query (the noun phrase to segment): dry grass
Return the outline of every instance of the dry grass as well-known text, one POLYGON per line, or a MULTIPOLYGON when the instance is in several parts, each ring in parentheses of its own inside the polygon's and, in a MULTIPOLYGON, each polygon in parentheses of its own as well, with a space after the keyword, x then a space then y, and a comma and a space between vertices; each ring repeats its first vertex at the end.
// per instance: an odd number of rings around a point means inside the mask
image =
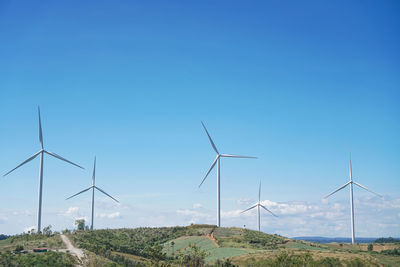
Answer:
POLYGON ((16 246, 18 245, 22 245, 25 250, 33 250, 33 248, 41 247, 45 247, 51 249, 51 250, 64 249, 65 247, 59 235, 48 236, 40 236, 42 237, 36 239, 32 239, 32 237, 28 236, 20 236, 17 238, 13 240, 11 238, 4 240, 3 239, 0 243, 0 251, 7 251, 7 250, 11 251, 15 250, 16 246))
MULTIPOLYGON (((369 262, 377 264, 379 266, 384 266, 382 263, 382 257, 376 257, 368 253, 360 252, 362 253, 355 253, 351 251, 341 251, 319 250, 311 250, 283 249, 282 248, 275 250, 270 250, 255 252, 251 254, 237 256, 232 258, 232 263, 236 264, 240 266, 248 259, 253 258, 257 261, 258 260, 268 258, 274 258, 284 251, 292 253, 296 255, 300 254, 309 253, 316 260, 329 257, 339 259, 340 261, 344 261, 351 260, 357 258, 369 262)), ((393 266, 400 266, 399 262, 398 265, 390 265, 393 266)))

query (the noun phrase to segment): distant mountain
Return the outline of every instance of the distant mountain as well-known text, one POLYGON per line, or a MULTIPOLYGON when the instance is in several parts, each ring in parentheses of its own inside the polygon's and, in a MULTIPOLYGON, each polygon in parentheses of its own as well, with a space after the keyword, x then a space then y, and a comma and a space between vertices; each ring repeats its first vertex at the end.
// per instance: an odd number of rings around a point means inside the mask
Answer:
MULTIPOLYGON (((307 242, 326 243, 336 242, 339 243, 351 243, 351 238, 339 237, 332 238, 315 236, 307 236, 305 237, 293 237, 293 239, 307 241, 307 242)), ((356 243, 372 243, 378 238, 368 237, 366 238, 357 238, 355 239, 356 243)))
POLYGON ((0 240, 3 240, 8 238, 9 236, 2 234, 0 234, 0 240))
POLYGON ((375 240, 375 243, 398 243, 400 242, 400 238, 395 238, 390 237, 386 238, 380 238, 375 240))

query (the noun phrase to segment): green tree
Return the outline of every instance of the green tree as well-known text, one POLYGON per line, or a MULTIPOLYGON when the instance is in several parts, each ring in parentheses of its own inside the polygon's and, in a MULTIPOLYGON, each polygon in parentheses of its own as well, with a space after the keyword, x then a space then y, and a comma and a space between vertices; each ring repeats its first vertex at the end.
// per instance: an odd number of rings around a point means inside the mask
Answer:
POLYGON ((171 242, 172 250, 172 255, 174 255, 174 248, 175 242, 173 241, 171 242))
POLYGON ((25 249, 24 248, 22 245, 17 245, 14 251, 16 252, 20 252, 25 249))
POLYGON ((157 262, 161 260, 165 259, 166 255, 166 254, 162 252, 163 248, 163 246, 158 244, 148 248, 148 253, 151 259, 157 262))
POLYGON ((233 265, 230 259, 226 259, 224 262, 218 259, 215 264, 214 266, 217 267, 237 267, 234 264, 233 265))
POLYGON ((84 231, 85 229, 85 220, 83 219, 79 219, 75 221, 75 225, 77 225, 77 230, 84 231))
POLYGON ((194 244, 189 244, 189 247, 182 253, 178 256, 181 265, 187 267, 201 267, 205 266, 205 257, 209 254, 203 250, 199 249, 201 248, 199 247, 194 244))
POLYGON ((373 244, 369 244, 368 247, 368 251, 373 251, 373 244))
POLYGON ((52 234, 52 229, 51 231, 52 226, 50 225, 49 225, 43 228, 43 234, 47 236, 51 236, 52 234))

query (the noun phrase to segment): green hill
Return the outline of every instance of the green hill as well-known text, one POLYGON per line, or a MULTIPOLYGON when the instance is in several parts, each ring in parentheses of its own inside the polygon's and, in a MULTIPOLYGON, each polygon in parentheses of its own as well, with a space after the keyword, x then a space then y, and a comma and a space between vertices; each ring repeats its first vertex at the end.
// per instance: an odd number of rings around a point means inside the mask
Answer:
MULTIPOLYGON (((186 227, 175 227, 120 229, 107 229, 91 231, 76 231, 67 234, 74 245, 83 249, 87 258, 85 262, 88 266, 201 266, 344 266, 400 266, 400 257, 397 252, 400 248, 400 244, 375 244, 368 246, 368 244, 356 245, 334 243, 330 244, 321 244, 289 239, 278 235, 272 235, 251 230, 238 228, 218 228, 212 225, 191 225, 186 227)), ((47 266, 51 263, 58 262, 55 266, 73 266, 77 261, 69 254, 57 252, 58 248, 63 248, 58 234, 49 236, 43 235, 24 235, 14 236, 0 242, 0 266, 47 266), (55 251, 38 255, 30 252, 26 254, 12 253, 20 246, 28 250, 38 246, 47 246, 55 251), (34 263, 30 265, 25 262, 34 263)))
POLYGON ((0 266, 10 267, 13 266, 55 266, 53 267, 62 266, 66 267, 70 266, 73 267, 77 262, 74 257, 66 253, 56 252, 60 249, 65 249, 59 235, 57 234, 44 235, 40 234, 23 234, 21 235, 16 235, 0 241, 0 266), (44 253, 33 253, 32 250, 39 247, 43 247, 48 248, 49 251, 44 253))
POLYGON ((208 237, 202 236, 185 236, 170 241, 164 244, 164 251, 166 255, 170 257, 178 253, 184 253, 184 255, 191 244, 195 245, 202 250, 206 252, 205 261, 209 263, 217 260, 246 254, 251 253, 251 250, 242 249, 238 248, 230 247, 219 247, 213 240, 208 237))

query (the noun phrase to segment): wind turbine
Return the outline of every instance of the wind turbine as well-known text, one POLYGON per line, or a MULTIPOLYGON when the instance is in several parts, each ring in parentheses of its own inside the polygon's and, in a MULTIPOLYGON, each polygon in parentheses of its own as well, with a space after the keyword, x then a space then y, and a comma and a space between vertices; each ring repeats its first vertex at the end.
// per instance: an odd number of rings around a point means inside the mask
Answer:
POLYGON ((353 182, 352 174, 351 155, 349 151, 349 176, 350 180, 346 184, 324 197, 324 199, 328 198, 330 196, 346 187, 348 185, 350 185, 350 207, 351 223, 352 243, 353 245, 355 242, 355 236, 354 217, 354 212, 353 193, 353 184, 354 184, 365 190, 370 192, 380 197, 382 197, 382 196, 370 190, 358 183, 354 181, 353 182))
POLYGON ((96 188, 98 190, 109 197, 118 203, 120 202, 95 185, 95 178, 96 160, 96 156, 94 159, 94 164, 92 178, 92 186, 78 193, 71 196, 66 199, 67 200, 74 197, 91 189, 92 189, 92 196, 91 215, 91 230, 93 230, 94 212, 94 193, 96 188))
POLYGON ((258 203, 253 206, 241 212, 242 213, 243 213, 252 209, 256 207, 258 208, 258 230, 260 233, 260 207, 264 208, 267 211, 273 215, 273 216, 278 217, 278 216, 273 213, 264 206, 261 203, 260 197, 261 193, 261 182, 260 180, 259 188, 258 203))
POLYGON ((37 157, 39 154, 40 156, 40 161, 39 180, 38 211, 37 231, 40 232, 41 230, 41 222, 42 202, 42 195, 43 173, 43 165, 44 155, 45 153, 56 158, 64 161, 78 167, 82 169, 84 169, 84 168, 58 155, 52 152, 50 152, 44 149, 42 132, 41 121, 40 112, 40 108, 38 107, 39 129, 39 139, 41 147, 41 150, 26 160, 10 171, 3 175, 4 176, 8 175, 9 174, 18 168, 37 157))
POLYGON ((240 158, 255 158, 257 157, 244 156, 228 154, 220 154, 217 149, 203 122, 201 122, 204 129, 215 152, 217 153, 216 158, 213 162, 210 168, 203 179, 199 187, 199 189, 209 174, 216 164, 217 164, 217 226, 219 227, 221 226, 220 221, 220 159, 221 157, 240 158))

